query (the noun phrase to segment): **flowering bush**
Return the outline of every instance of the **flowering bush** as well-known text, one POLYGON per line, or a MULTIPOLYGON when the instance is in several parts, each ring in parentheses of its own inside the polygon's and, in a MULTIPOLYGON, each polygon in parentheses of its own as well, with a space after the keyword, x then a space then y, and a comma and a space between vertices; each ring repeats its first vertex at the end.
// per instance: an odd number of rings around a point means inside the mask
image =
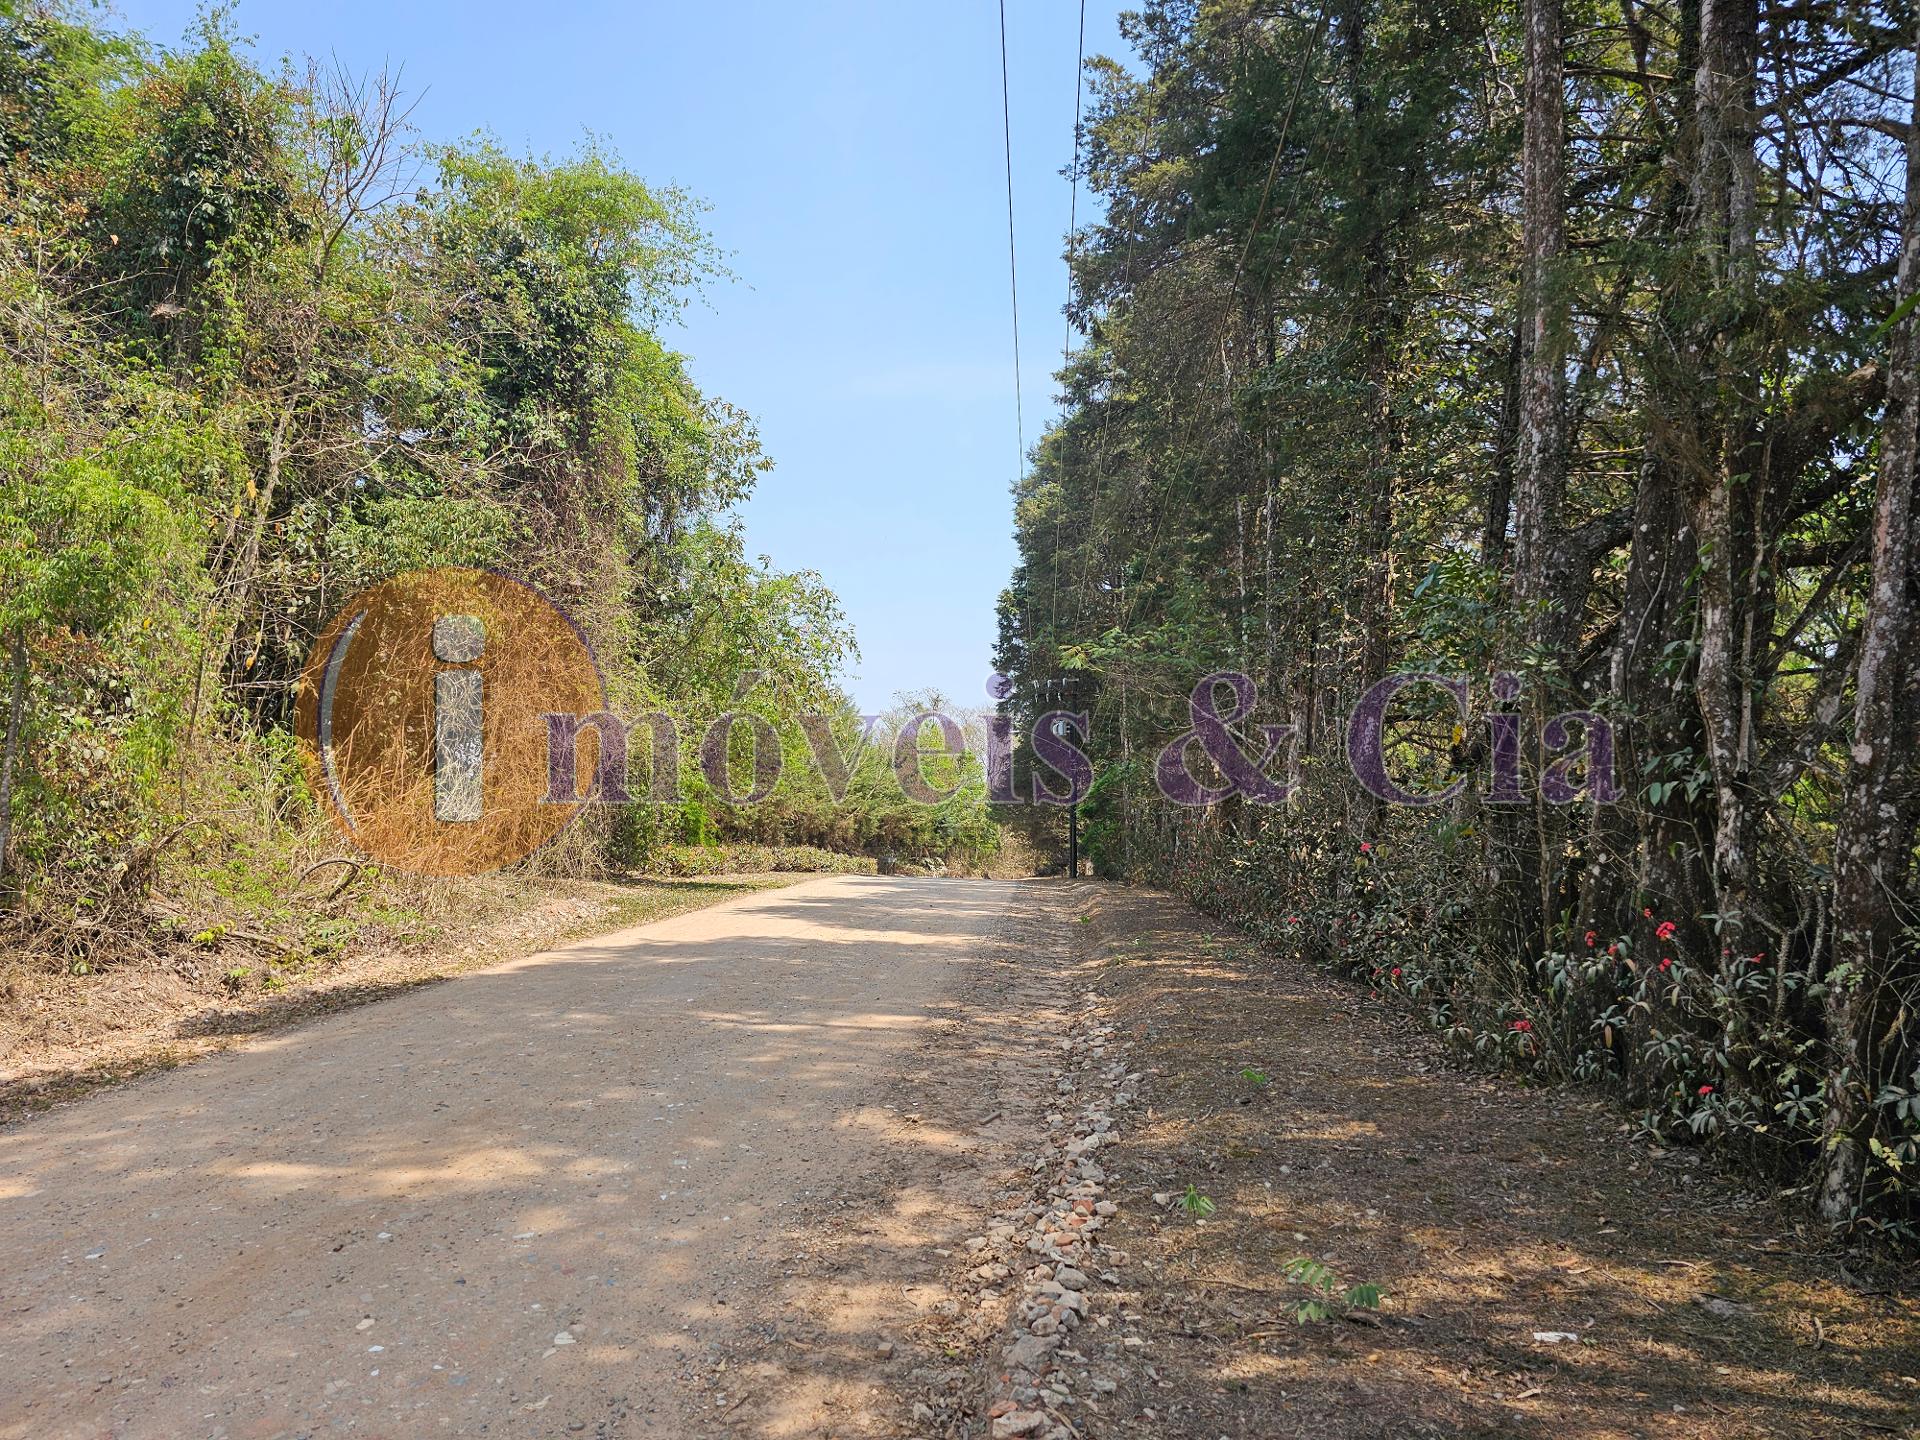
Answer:
MULTIPOLYGON (((1284 811, 1254 814, 1240 831, 1183 817, 1152 832, 1159 846, 1144 853, 1145 876, 1177 891, 1201 909, 1236 922, 1258 939, 1366 984, 1367 1003, 1409 1004, 1468 1063, 1508 1068, 1549 1081, 1574 1080, 1605 1085, 1636 1107, 1641 1135, 1667 1144, 1710 1141, 1727 1146, 1770 1175, 1793 1179, 1816 1163, 1826 1100, 1826 1069, 1816 1013, 1835 977, 1819 975, 1804 955, 1787 964, 1769 952, 1716 953, 1713 916, 1666 913, 1637 903, 1638 920, 1615 933, 1563 924, 1560 937, 1531 965, 1518 959, 1518 946, 1497 944, 1498 895, 1466 886, 1452 848, 1466 837, 1430 815, 1388 812, 1373 839, 1344 841, 1335 801, 1306 794, 1284 811)), ((1875 1142, 1873 1177, 1884 1231, 1909 1233, 1898 1212, 1912 1201, 1909 1177, 1920 1172, 1920 1072, 1907 1085, 1886 1087, 1876 1101, 1898 1143, 1875 1142)))

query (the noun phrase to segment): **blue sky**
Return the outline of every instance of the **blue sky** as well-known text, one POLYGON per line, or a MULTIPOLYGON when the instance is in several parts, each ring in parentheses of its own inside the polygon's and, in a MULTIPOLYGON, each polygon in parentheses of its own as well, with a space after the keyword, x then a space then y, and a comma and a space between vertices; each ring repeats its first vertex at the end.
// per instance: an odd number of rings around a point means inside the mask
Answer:
MULTIPOLYGON (((755 414, 776 467, 744 511, 749 548, 784 569, 816 568, 842 599, 865 655, 849 685, 864 708, 881 708, 897 691, 935 686, 959 704, 985 703, 997 596, 1012 566, 1010 491, 1016 464, 997 5, 991 0, 907 0, 507 5, 439 0, 243 3, 234 18, 262 57, 332 55, 355 71, 402 64, 406 89, 425 94, 413 118, 426 139, 449 140, 487 128, 511 148, 559 155, 593 131, 648 181, 681 183, 711 203, 710 227, 740 281, 715 287, 671 343, 687 353, 699 384, 755 414)), ((1053 411, 1053 375, 1063 344, 1064 260, 1079 0, 1007 0, 1026 437, 1030 445, 1053 411)), ((178 39, 195 17, 195 0, 121 0, 125 22, 166 44, 178 39)), ((1120 53, 1114 0, 1088 0, 1087 53, 1120 53)))

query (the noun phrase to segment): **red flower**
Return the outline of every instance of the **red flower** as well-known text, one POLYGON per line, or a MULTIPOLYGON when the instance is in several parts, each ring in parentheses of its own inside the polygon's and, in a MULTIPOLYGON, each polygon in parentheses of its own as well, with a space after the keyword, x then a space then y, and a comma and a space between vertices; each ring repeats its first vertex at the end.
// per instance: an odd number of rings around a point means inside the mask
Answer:
POLYGON ((1715 1088, 1710 1084, 1702 1084, 1699 1088, 1698 1093, 1702 1098, 1711 1095, 1715 1088))
POLYGON ((1361 853, 1370 853, 1373 847, 1370 842, 1363 842, 1359 846, 1361 853))
POLYGON ((1286 920, 1286 923, 1291 924, 1297 924, 1299 917, 1296 915, 1289 915, 1286 920))
POLYGON ((1379 992, 1373 989, 1370 993, 1370 999, 1379 999, 1379 992))
POLYGON ((1586 946, 1590 948, 1594 946, 1598 933, 1592 930, 1587 930, 1584 937, 1586 946))
POLYGON ((1643 918, 1652 918, 1653 913, 1650 908, 1643 908, 1643 918))
POLYGON ((1402 971, 1400 967, 1394 967, 1391 973, 1393 978, 1401 978, 1402 971))
POLYGON ((1671 957, 1663 957, 1659 963, 1659 970, 1664 971, 1669 970, 1673 962, 1671 957))
POLYGON ((1676 931, 1677 927, 1673 921, 1663 921, 1656 927, 1656 934, 1659 939, 1664 941, 1672 938, 1676 931))
POLYGON ((1515 1031, 1524 1032, 1530 1032, 1533 1028, 1530 1020, 1523 1019, 1513 1022, 1510 1028, 1515 1031))
POLYGON ((1606 948, 1606 954, 1610 956, 1615 956, 1618 952, 1618 945, 1611 943, 1606 948))

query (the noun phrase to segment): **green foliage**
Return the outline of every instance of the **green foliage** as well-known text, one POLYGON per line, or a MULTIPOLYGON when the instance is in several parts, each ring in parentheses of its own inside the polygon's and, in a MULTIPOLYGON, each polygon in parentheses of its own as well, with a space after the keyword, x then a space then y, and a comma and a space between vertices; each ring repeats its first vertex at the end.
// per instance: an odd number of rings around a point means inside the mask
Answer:
POLYGON ((690 796, 682 802, 679 813, 680 825, 679 842, 684 845, 699 848, 709 848, 715 845, 718 835, 718 830, 705 803, 696 796, 690 796))
MULTIPOLYGON (((998 654, 1016 734, 1054 707, 1089 711, 1094 783, 1080 811, 1099 872, 1157 884, 1363 986, 1364 1003, 1412 1009, 1472 1063, 1609 1087, 1663 1143, 1714 1142, 1797 1194, 1828 1164, 1836 1096, 1863 1114, 1840 1139, 1862 1154, 1854 1211, 1891 1232, 1920 1218, 1913 1014, 1920 1003, 1914 804, 1895 802, 1870 886, 1891 911, 1870 974, 1849 970, 1835 926, 1836 819, 1864 764, 1849 741, 1882 435, 1899 251, 1912 62, 1908 13, 1871 3, 1853 17, 1754 10, 1756 83, 1772 127, 1760 141, 1714 109, 1698 7, 1619 27, 1611 9, 1566 10, 1564 246, 1524 285, 1543 229, 1525 204, 1523 9, 1483 0, 1286 10, 1248 0, 1151 0, 1122 24, 1132 60, 1096 60, 1081 171, 1104 208, 1071 244, 1077 347, 1059 377, 1066 407, 1015 488, 1017 562, 999 606, 998 654), (1297 786, 1286 806, 1167 804, 1154 779, 1200 676, 1244 672, 1262 697, 1240 728, 1295 727, 1267 769, 1297 786), (1560 711, 1595 711, 1615 728, 1619 804, 1537 802, 1543 721, 1560 711), (1385 805, 1351 774, 1345 727, 1361 696, 1382 678, 1414 671, 1464 679, 1467 715, 1433 684, 1402 691, 1383 734, 1389 776, 1432 806, 1385 805), (1491 712, 1518 713, 1523 797, 1490 799, 1491 712), (1524 386, 1531 344, 1565 342, 1565 407, 1524 386), (1810 205, 1793 174, 1832 174, 1810 205), (1492 690, 1502 671, 1523 682, 1511 705, 1492 690), (1521 566, 1522 520, 1543 539, 1521 566)), ((1872 763, 1909 774, 1912 747, 1872 763)))
POLYGON ((1313 1324, 1356 1311, 1378 1311, 1384 1297, 1381 1287, 1370 1282, 1345 1287, 1335 1273, 1322 1262, 1303 1256, 1289 1259, 1282 1267, 1282 1273, 1290 1281, 1306 1288, 1311 1293, 1295 1305, 1295 1319, 1302 1324, 1313 1324))
MULTIPOLYGON (((618 713, 671 712, 693 748, 717 716, 738 709, 774 725, 787 762, 781 788, 765 806, 732 807, 683 762, 684 803, 635 805, 579 832, 576 863, 690 869, 740 862, 719 847, 747 843, 764 869, 820 849, 976 858, 996 843, 975 764, 929 761, 953 794, 934 806, 903 803, 883 744, 861 760, 846 795, 828 795, 810 775, 797 715, 815 709, 852 717, 838 677, 856 649, 843 613, 818 575, 749 558, 733 511, 768 468, 750 417, 697 387, 662 334, 703 285, 726 276, 692 195, 636 177, 598 140, 560 158, 517 157, 486 136, 440 148, 416 145, 390 77, 261 68, 216 9, 177 50, 110 33, 63 6, 0 3, 0 201, 9 223, 0 233, 0 657, 25 650, 25 726, 15 755, 9 864, 21 882, 15 918, 82 952, 144 934, 146 897, 165 866, 240 911, 285 907, 287 849, 316 822, 287 731, 306 650, 352 592, 398 571, 440 564, 493 566, 562 602, 588 637, 618 713), (203 858, 224 848, 245 858, 239 870, 203 858)), ((743 775, 752 733, 740 724, 728 753, 743 775)))
POLYGON ((1191 1181, 1178 1202, 1184 1211, 1198 1218, 1205 1218, 1215 1214, 1217 1207, 1215 1202, 1209 1197, 1199 1192, 1191 1181))
POLYGON ((679 877, 732 874, 800 873, 875 874, 876 863, 872 858, 808 846, 773 846, 739 843, 702 846, 666 845, 654 850, 647 868, 653 873, 679 877))
POLYGON ((180 480, 182 469, 218 461, 204 450, 205 437, 147 404, 151 391, 134 386, 127 398, 136 408, 95 453, 72 453, 57 431, 66 417, 62 406, 37 393, 31 368, 0 364, 0 633, 42 635, 58 628, 98 636, 134 610, 180 541, 180 508, 187 499, 180 480))

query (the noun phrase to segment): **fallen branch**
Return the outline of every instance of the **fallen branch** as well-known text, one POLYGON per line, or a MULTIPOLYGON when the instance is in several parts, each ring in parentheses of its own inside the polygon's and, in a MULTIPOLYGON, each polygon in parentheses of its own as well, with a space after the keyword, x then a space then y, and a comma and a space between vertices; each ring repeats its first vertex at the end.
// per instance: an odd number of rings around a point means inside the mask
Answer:
POLYGON ((330 866, 345 866, 347 871, 325 896, 321 903, 330 903, 337 898, 362 874, 366 867, 364 862, 350 857, 328 857, 308 866, 296 879, 294 885, 295 893, 315 873, 330 866))

